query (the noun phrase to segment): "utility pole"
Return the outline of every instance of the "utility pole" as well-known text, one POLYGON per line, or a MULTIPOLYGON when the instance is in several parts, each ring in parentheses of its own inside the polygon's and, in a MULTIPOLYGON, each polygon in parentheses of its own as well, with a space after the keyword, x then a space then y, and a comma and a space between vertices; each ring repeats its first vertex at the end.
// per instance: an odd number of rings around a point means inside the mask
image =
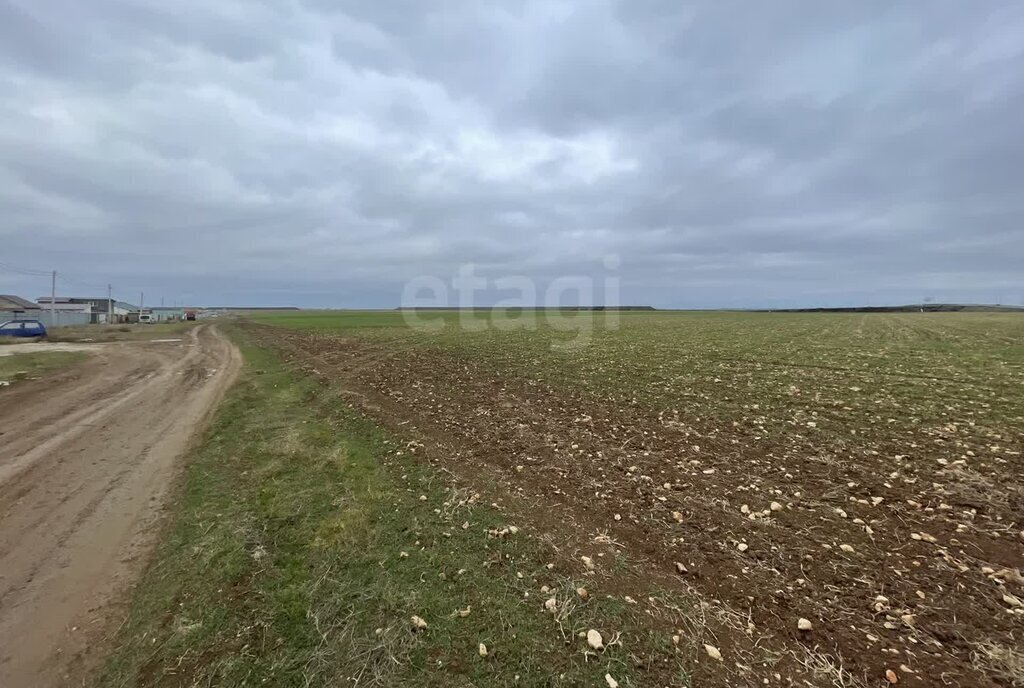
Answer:
POLYGON ((50 321, 50 327, 56 327, 55 312, 55 286, 57 273, 55 269, 52 273, 51 286, 50 321))
POLYGON ((108 284, 108 317, 107 324, 113 324, 113 303, 111 293, 112 293, 112 289, 110 284, 108 284))
POLYGON ((144 292, 140 291, 140 295, 139 316, 139 321, 141 324, 141 317, 143 312, 144 306, 144 292))

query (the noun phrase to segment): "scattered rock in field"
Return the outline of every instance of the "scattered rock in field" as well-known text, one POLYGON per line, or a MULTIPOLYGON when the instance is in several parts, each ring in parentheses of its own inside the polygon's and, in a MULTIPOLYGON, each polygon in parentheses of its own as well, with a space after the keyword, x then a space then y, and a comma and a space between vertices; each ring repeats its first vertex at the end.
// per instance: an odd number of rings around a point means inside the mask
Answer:
POLYGON ((737 549, 741 552, 746 552, 748 549, 748 545, 742 542, 737 545, 737 549))
POLYGON ((848 553, 853 553, 854 549, 851 545, 847 544, 841 544, 840 547, 841 550, 848 553))
POLYGON ((605 680, 607 684, 608 688, 618 688, 619 686, 618 682, 609 674, 605 674, 605 680))
POLYGON ((602 650, 604 647, 603 639, 600 633, 594 629, 587 630, 587 642, 590 647, 595 650, 602 650))
POLYGON ((464 618, 468 617, 471 613, 471 606, 467 606, 467 608, 460 610, 456 610, 453 615, 460 618, 464 618))
POLYGON ((708 656, 717 661, 723 661, 722 655, 719 649, 714 646, 709 644, 705 644, 704 648, 708 656))
POLYGON ((885 677, 889 684, 894 684, 898 683, 898 677, 896 673, 891 669, 887 669, 885 673, 885 677))
POLYGON ((1006 583, 1012 583, 1024 587, 1024 577, 1018 569, 1003 568, 998 571, 995 571, 988 575, 991 578, 1006 583))
POLYGON ((553 612, 557 610, 557 602, 556 598, 550 598, 544 602, 544 606, 547 611, 553 612))
POLYGON ((576 589, 577 595, 583 600, 585 601, 589 599, 590 595, 588 591, 585 587, 580 587, 576 589))
POLYGON ((411 623, 414 629, 419 630, 425 630, 428 626, 427 622, 422 618, 415 615, 411 617, 411 623))
POLYGON ((672 514, 673 519, 678 523, 682 523, 684 517, 682 513, 678 511, 673 511, 672 514))
POLYGON ((800 618, 797 625, 799 630, 804 631, 811 631, 813 627, 812 622, 805 618, 800 618))
POLYGON ((614 514, 614 517, 613 517, 616 522, 621 521, 621 515, 619 514, 614 514))
POLYGON ((675 567, 678 574, 684 574, 688 573, 688 569, 683 563, 679 562, 675 562, 675 567))
POLYGON ((770 512, 781 512, 784 508, 782 504, 778 502, 773 501, 770 505, 770 512))
POLYGON ((746 515, 750 513, 750 508, 747 504, 743 504, 740 508, 741 513, 746 515))
POLYGON ((589 570, 595 570, 595 566, 592 558, 587 556, 582 556, 581 559, 585 567, 589 570))
POLYGON ((478 654, 482 657, 488 657, 488 649, 484 643, 480 643, 478 647, 478 654))
POLYGON ((1010 606, 1019 608, 1024 607, 1024 603, 1017 597, 1011 594, 1007 593, 1002 596, 1003 601, 1010 606))

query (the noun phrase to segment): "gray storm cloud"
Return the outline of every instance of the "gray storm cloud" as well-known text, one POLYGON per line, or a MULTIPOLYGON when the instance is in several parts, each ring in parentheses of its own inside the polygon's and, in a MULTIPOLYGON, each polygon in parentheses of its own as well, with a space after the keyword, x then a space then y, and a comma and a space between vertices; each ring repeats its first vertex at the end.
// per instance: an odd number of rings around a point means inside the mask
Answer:
MULTIPOLYGON (((542 284, 566 274, 605 274, 604 256, 618 255, 623 301, 670 307, 821 305, 915 302, 927 296, 957 301, 1024 302, 1024 194, 1024 6, 1017 2, 703 3, 599 1, 429 2, 238 1, 0 0, 0 264, 68 274, 67 293, 110 282, 127 297, 142 289, 174 301, 384 307, 397 305, 404 283, 420 274, 449 279, 467 262, 485 276, 527 275, 542 284)), ((47 280, 0 268, 0 290, 34 297, 48 290, 47 280)))

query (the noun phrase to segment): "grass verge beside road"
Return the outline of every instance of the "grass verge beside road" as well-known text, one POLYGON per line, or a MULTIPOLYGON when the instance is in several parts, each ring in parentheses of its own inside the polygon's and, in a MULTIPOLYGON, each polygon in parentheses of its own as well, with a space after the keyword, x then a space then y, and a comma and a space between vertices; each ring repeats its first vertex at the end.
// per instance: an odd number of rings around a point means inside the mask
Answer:
POLYGON ((208 437, 189 460, 179 498, 153 562, 139 584, 126 619, 113 641, 116 649, 95 681, 98 686, 268 685, 279 686, 485 686, 605 685, 609 673, 623 686, 633 685, 638 655, 670 672, 678 672, 671 649, 616 646, 613 631, 632 625, 628 605, 614 597, 594 595, 585 601, 575 591, 587 582, 559 573, 558 553, 528 535, 469 492, 452 488, 445 475, 415 458, 416 445, 388 435, 351 409, 340 394, 290 370, 271 354, 242 341, 246 368, 215 420, 208 437), (602 631, 607 650, 592 653, 579 634, 593 627, 602 631), (554 610, 543 609, 547 598, 556 598, 554 610), (425 620, 426 628, 415 629, 414 616, 425 620))
POLYGON ((47 339, 53 342, 106 342, 147 340, 158 338, 183 337, 186 332, 197 324, 194 320, 164 323, 144 324, 96 324, 55 328, 49 331, 47 339))
POLYGON ((11 383, 21 380, 39 376, 52 371, 72 365, 79 362, 88 355, 81 352, 63 352, 55 351, 42 353, 20 353, 7 356, 0 356, 0 381, 5 381, 11 383))

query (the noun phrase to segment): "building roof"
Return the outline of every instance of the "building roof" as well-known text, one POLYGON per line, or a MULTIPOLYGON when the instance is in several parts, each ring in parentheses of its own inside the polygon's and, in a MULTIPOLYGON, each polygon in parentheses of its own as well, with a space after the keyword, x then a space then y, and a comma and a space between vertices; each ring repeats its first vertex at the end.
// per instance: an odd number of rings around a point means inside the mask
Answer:
POLYGON ((92 305, 87 303, 86 304, 68 303, 58 301, 52 304, 48 302, 42 307, 46 310, 50 310, 51 306, 54 310, 68 312, 79 312, 92 313, 92 305))
POLYGON ((4 295, 0 294, 0 310, 40 310, 40 305, 14 295, 4 295))
MULTIPOLYGON (((122 301, 105 297, 74 297, 56 296, 56 303, 91 303, 100 311, 107 310, 112 302, 114 307, 131 311, 138 311, 138 306, 122 301)), ((38 297, 39 304, 49 305, 50 300, 50 296, 38 297)))

